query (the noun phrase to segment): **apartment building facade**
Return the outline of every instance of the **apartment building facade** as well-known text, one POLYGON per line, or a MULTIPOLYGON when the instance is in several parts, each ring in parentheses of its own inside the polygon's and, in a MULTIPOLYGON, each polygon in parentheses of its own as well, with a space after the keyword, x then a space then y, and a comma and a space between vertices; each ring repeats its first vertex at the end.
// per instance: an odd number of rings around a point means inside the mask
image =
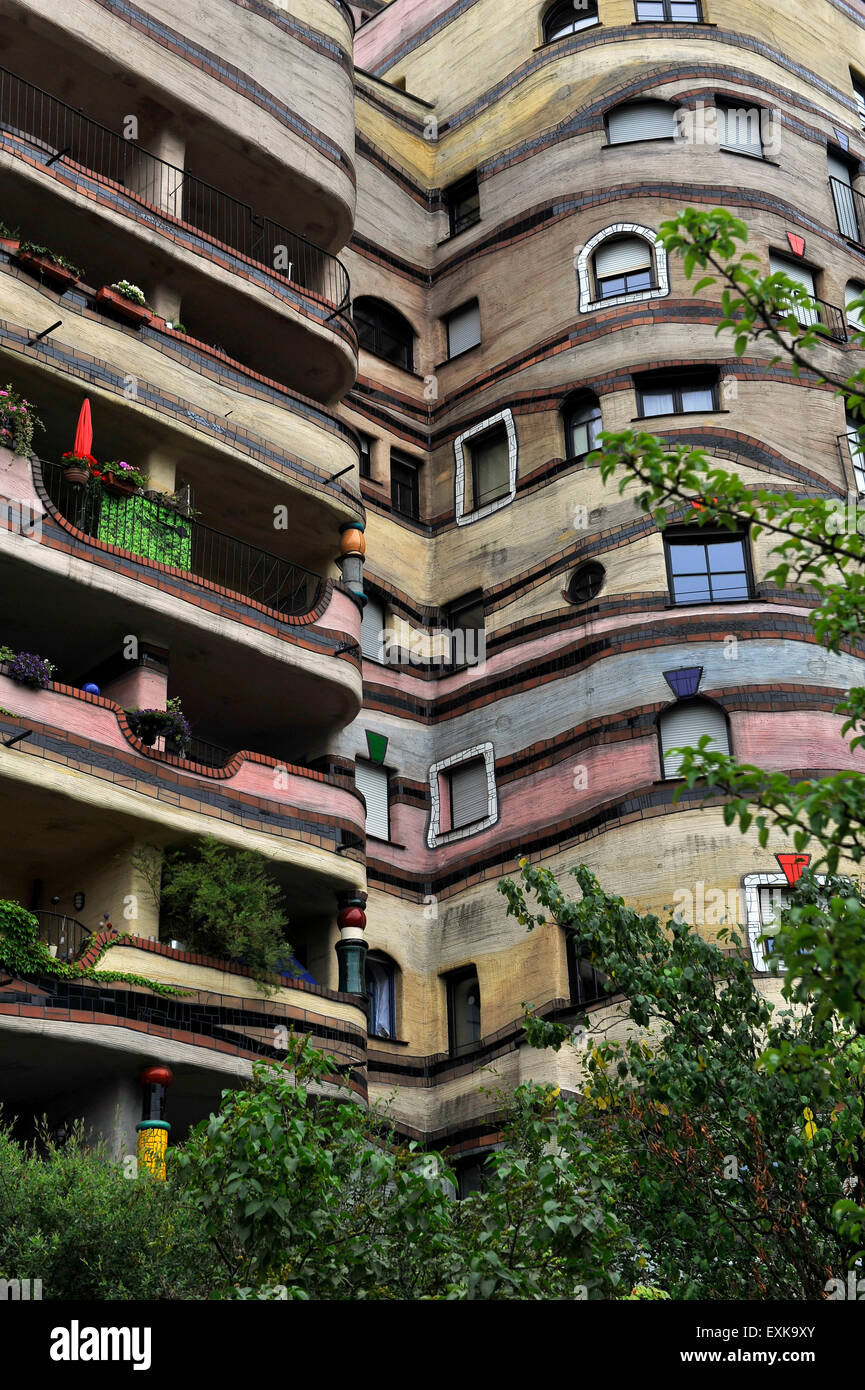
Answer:
POLYGON ((51 658, 55 678, 34 690, 0 674, 0 778, 8 816, 1 895, 37 909, 47 936, 62 929, 89 960, 185 988, 182 1002, 127 985, 9 981, 0 991, 4 1098, 20 1110, 84 1116, 124 1146, 141 1106, 140 1068, 170 1068, 166 1114, 178 1138, 258 1056, 279 1056, 277 1029, 294 1025, 336 1054, 362 1100, 388 1098, 400 1131, 472 1164, 497 1138, 489 1086, 533 1078, 579 1089, 579 1056, 527 1048, 522 1009, 616 1027, 622 1011, 603 974, 554 923, 527 933, 506 915, 497 884, 525 856, 562 874, 580 861, 634 905, 658 910, 689 895, 709 936, 738 903, 755 974, 777 990, 761 931, 797 866, 723 824, 722 807, 677 792, 676 748, 707 733, 744 760, 794 773, 862 765, 843 748, 833 707, 863 671, 856 649, 829 656, 813 640, 808 596, 769 584, 769 540, 678 525, 662 532, 587 463, 600 431, 638 426, 707 451, 750 483, 845 499, 865 486, 857 444, 833 390, 717 333, 719 291, 692 287, 657 242, 659 225, 683 206, 726 207, 744 220, 764 269, 785 269, 807 288, 826 334, 814 364, 845 376, 862 364, 849 304, 865 285, 865 6, 830 0, 799 10, 723 0, 607 0, 539 5, 520 0, 180 4, 5 0, 8 40, 0 81, 2 377, 42 415, 34 458, 4 451, 3 644, 51 658), (160 939, 159 910, 142 883, 141 855, 207 833, 266 853, 291 906, 288 936, 306 974, 262 996, 241 964, 201 958, 160 939), (88 504, 62 464, 89 399, 96 455, 139 465, 149 489, 88 504), (193 742, 143 744, 123 711, 181 699, 193 742), (64 284, 31 252, 22 240, 59 250, 83 272, 64 284), (123 280, 145 290, 146 308, 136 319, 113 286, 123 280))

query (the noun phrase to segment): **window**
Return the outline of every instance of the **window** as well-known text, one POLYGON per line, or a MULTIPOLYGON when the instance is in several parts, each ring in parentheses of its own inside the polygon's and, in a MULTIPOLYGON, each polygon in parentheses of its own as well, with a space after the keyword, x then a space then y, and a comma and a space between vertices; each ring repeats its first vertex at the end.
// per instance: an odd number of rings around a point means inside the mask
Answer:
POLYGON ((545 13, 543 24, 543 37, 545 43, 549 43, 599 23, 597 0, 588 0, 578 7, 573 0, 560 0, 545 13))
POLYGON ((700 0, 635 0, 636 18, 638 22, 703 22, 700 0))
POLYGON ((608 143, 615 144, 673 138, 676 124, 674 108, 666 103, 658 101, 628 103, 618 107, 608 113, 607 118, 608 143))
POLYGON ((597 299, 602 300, 652 289, 655 285, 652 246, 640 237, 612 238, 599 247, 594 257, 594 265, 597 299))
POLYGON ((400 313, 381 301, 371 298, 360 298, 354 302, 353 313, 358 335, 359 346, 393 364, 409 371, 413 370, 414 334, 410 324, 400 313))
POLYGON ((865 430, 865 423, 859 420, 849 411, 846 416, 847 436, 857 489, 860 495, 865 495, 865 431, 861 436, 861 443, 859 429, 865 430))
POLYGON ((846 315, 849 324, 858 332, 865 332, 865 310, 861 307, 855 309, 851 307, 855 300, 865 297, 865 286, 860 282, 851 280, 846 284, 845 293, 846 315))
POLYGON ((702 736, 708 736, 712 739, 711 750, 727 753, 731 751, 727 721, 723 709, 709 701, 696 699, 680 701, 663 712, 659 721, 659 729, 663 779, 670 779, 678 776, 682 760, 681 754, 670 750, 697 746, 702 736))
MULTIPOLYGON (((816 299, 816 289, 814 273, 810 268, 770 250, 770 270, 772 274, 783 273, 800 285, 810 298, 816 299)), ((790 305, 790 309, 795 315, 800 325, 811 326, 820 323, 820 315, 817 306, 812 307, 793 301, 790 305)))
POLYGON ((389 776, 387 770, 366 760, 357 760, 355 764, 355 779, 357 788, 364 796, 366 803, 366 835, 379 839, 389 840, 389 776))
POLYGON ((384 633, 386 625, 386 613, 384 604, 380 600, 367 595, 362 615, 361 634, 361 649, 363 657, 382 662, 384 658, 384 633))
POLYGON ((488 742, 474 746, 433 764, 429 772, 431 815, 427 839, 428 848, 468 837, 494 824, 498 818, 498 811, 493 744, 488 742))
POLYGON ((763 158, 763 148, 761 128, 762 111, 757 107, 740 108, 730 104, 718 102, 717 106, 719 144, 726 150, 759 158, 763 158))
POLYGON ((411 519, 417 519, 419 515, 419 499, 418 466, 411 459, 391 452, 391 503, 393 511, 411 519))
POLYGON ((479 187, 476 172, 445 189, 445 199, 449 214, 451 236, 455 236, 480 221, 479 187))
POLYGON ((718 380, 716 372, 685 375, 644 376, 636 378, 638 412, 642 419, 665 415, 717 411, 718 407, 718 380))
POLYGON ((458 1055, 476 1046, 481 1039, 481 1000, 476 967, 470 966, 446 976, 448 1007, 449 1049, 452 1054, 458 1055))
POLYGON ((567 456, 571 459, 582 459, 598 447, 598 435, 602 427, 602 418, 600 406, 596 396, 583 392, 569 398, 563 408, 567 456))
POLYGON ((448 610, 448 628, 451 634, 450 663, 455 667, 460 668, 477 664, 484 659, 485 651, 485 618, 483 594, 479 593, 451 604, 448 610))
POLYGON ((368 952, 365 964, 365 977, 368 1006, 369 1036, 390 1039, 396 1037, 395 1010, 395 987, 396 967, 394 962, 381 952, 368 952))
POLYGON ((858 243, 860 242, 860 230, 856 204, 856 197, 852 185, 855 168, 847 158, 830 148, 827 153, 829 175, 839 232, 845 237, 858 243))
POLYGON ((594 967, 589 959, 583 956, 576 935, 572 930, 565 931, 570 998, 571 1005, 582 1005, 605 998, 610 992, 608 978, 594 967))
POLYGON ((750 573, 745 536, 725 531, 718 533, 697 533, 693 536, 671 536, 666 539, 667 560, 671 593, 675 604, 719 602, 748 599, 751 594, 750 573))
POLYGON ((851 80, 861 125, 865 130, 865 79, 851 69, 851 80))
POLYGON ((371 458, 373 438, 363 433, 359 433, 360 447, 359 473, 361 478, 365 478, 369 479, 372 477, 371 466, 371 458))
POLYGON ((445 321, 447 330, 448 348, 448 359, 453 358, 479 344, 481 340, 480 318, 478 305, 476 301, 463 306, 446 317, 445 321))
POLYGON ((602 588, 605 580, 605 569, 600 563, 590 562, 579 567, 572 576, 567 589, 568 596, 574 604, 583 604, 588 602, 598 594, 602 588))
POLYGON ((485 433, 474 437, 467 447, 471 466, 471 497, 472 509, 480 508, 507 495, 510 490, 510 460, 508 432, 504 425, 499 425, 485 433))
POLYGON ((458 526, 473 524, 512 501, 516 490, 517 458, 517 438, 512 412, 504 410, 458 435, 454 442, 456 522, 458 526))

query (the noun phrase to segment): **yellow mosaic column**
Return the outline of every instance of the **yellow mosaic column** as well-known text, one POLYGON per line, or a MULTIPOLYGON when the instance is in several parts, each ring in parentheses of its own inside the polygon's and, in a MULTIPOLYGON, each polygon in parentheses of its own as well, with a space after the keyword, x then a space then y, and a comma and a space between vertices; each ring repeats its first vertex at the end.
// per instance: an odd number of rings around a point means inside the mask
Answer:
POLYGON ((166 1090, 173 1078, 171 1071, 164 1066, 152 1066, 142 1070, 140 1077, 143 1089, 143 1117, 137 1126, 139 1171, 145 1169, 157 1180, 164 1181, 166 1177, 166 1157, 170 1124, 164 1119, 166 1090))

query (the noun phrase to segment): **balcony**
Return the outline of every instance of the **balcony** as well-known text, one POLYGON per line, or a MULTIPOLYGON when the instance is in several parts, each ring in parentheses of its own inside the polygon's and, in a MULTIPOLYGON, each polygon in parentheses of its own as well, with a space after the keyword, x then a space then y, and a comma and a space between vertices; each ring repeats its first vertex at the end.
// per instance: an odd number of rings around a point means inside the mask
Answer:
MULTIPOLYGON (((791 303, 787 313, 795 315, 801 327, 813 327, 822 326, 825 331, 823 336, 835 342, 846 343, 848 339, 845 313, 840 307, 809 295, 809 304, 804 304, 799 302, 791 303)), ((775 318, 783 318, 784 314, 778 313, 775 318)))
POLYGON ((78 956, 91 937, 91 929, 76 919, 65 914, 54 911, 34 910, 33 915, 39 920, 39 936, 54 957, 63 962, 71 962, 78 956))
POLYGON ((230 590, 289 618, 309 613, 318 602, 323 586, 321 578, 302 567, 203 524, 177 507, 166 506, 144 495, 112 497, 97 483, 76 484, 67 481, 61 464, 40 460, 33 465, 38 466, 46 493, 63 518, 83 534, 127 552, 182 570, 221 588, 230 590))
POLYGON ((829 181, 835 206, 838 229, 841 235, 861 246, 865 244, 865 199, 861 193, 854 189, 845 181, 832 177, 829 181))

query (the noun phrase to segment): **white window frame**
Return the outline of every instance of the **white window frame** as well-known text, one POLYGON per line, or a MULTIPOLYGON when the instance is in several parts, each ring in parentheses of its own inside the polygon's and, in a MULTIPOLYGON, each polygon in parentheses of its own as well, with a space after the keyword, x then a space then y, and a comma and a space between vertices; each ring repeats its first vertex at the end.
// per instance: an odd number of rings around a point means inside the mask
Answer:
POLYGON ((580 312, 586 313, 627 303, 635 303, 669 296, 670 284, 668 260, 665 250, 659 245, 657 232, 640 224, 618 223, 607 227, 595 234, 580 251, 577 261, 580 312), (649 242, 654 259, 657 284, 651 289, 638 291, 608 298, 593 299, 594 289, 592 258, 600 245, 606 240, 629 235, 635 236, 649 242))
POLYGON ((429 768, 429 782, 431 805, 430 825, 427 836, 427 845, 431 849, 472 836, 498 822, 498 800, 495 779, 495 761, 494 746, 491 742, 476 745, 435 763, 429 768), (483 757, 486 766, 488 797, 488 815, 469 825, 448 831, 441 831, 441 801, 440 774, 461 763, 483 757))
MULTIPOLYGON (((784 961, 779 957, 772 956, 771 962, 767 961, 762 945, 757 938, 764 934, 765 928, 760 918, 759 889, 768 887, 792 892, 792 887, 783 872, 747 873, 742 880, 742 886, 744 891, 747 928, 750 948, 755 969, 762 974, 775 974, 784 971, 784 961)), ((825 883, 825 875, 817 875, 818 883, 825 883)))
POLYGON ((486 419, 459 435, 454 443, 456 465, 455 478, 455 518, 458 527, 476 522, 510 504, 515 499, 517 474, 518 444, 515 423, 510 409, 506 409, 486 419), (509 469, 509 489, 503 496, 475 510, 466 511, 466 479, 468 462, 464 445, 473 437, 487 432, 496 425, 504 422, 508 437, 509 469))

